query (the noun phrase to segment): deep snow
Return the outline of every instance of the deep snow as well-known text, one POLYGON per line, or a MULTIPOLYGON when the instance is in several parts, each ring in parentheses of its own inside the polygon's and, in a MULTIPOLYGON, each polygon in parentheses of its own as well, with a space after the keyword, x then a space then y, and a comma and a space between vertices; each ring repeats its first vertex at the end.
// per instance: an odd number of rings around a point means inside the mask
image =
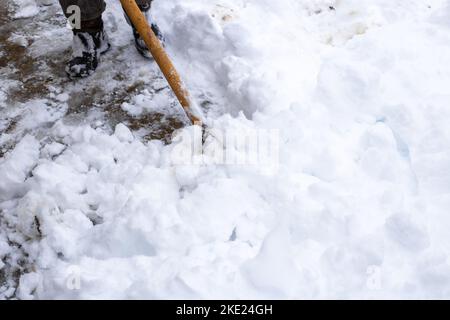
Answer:
MULTIPOLYGON (((446 0, 220 0, 155 0, 153 15, 167 37, 167 49, 194 96, 202 103, 210 123, 219 131, 269 130, 278 138, 276 165, 226 165, 207 161, 201 164, 174 161, 174 155, 191 149, 179 139, 165 146, 161 141, 143 139, 142 130, 132 130, 120 123, 111 129, 95 117, 81 121, 68 121, 66 116, 76 85, 63 82, 44 96, 14 106, 6 101, 7 88, 16 83, 2 75, 0 97, 1 143, 14 145, 0 160, 0 270, 23 270, 18 286, 8 271, 0 290, 0 297, 35 298, 381 298, 448 298, 450 294, 450 217, 450 126, 450 1, 446 0), (24 114, 13 133, 6 133, 3 121, 15 114, 24 114)), ((158 80, 139 89, 121 108, 130 115, 139 116, 154 111, 180 115, 172 96, 158 80)), ((114 63, 106 63, 88 83, 108 89, 115 84, 107 74, 118 68, 134 79, 158 78, 156 67, 138 59, 127 61, 128 48, 114 55, 114 63)), ((67 31, 55 26, 38 33, 28 51, 37 58, 68 45, 67 31)), ((108 1, 107 20, 116 48, 126 46, 130 37, 117 1, 108 1)), ((21 7, 12 14, 17 18, 35 16, 39 10, 49 10, 31 0, 13 0, 21 7)), ((215 146, 213 138, 206 147, 206 153, 215 146)), ((20 43, 27 34, 14 37, 20 43)), ((180 134, 193 132, 188 126, 180 134)), ((229 153, 240 153, 230 146, 229 153)))

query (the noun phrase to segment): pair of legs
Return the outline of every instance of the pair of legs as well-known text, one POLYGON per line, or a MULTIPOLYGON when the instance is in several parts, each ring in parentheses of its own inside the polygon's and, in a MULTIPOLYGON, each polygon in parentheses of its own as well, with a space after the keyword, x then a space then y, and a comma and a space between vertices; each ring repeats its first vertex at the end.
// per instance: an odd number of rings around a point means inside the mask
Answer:
MULTIPOLYGON (((71 78, 82 78, 91 75, 96 69, 98 65, 100 56, 108 51, 110 46, 107 35, 103 27, 102 15, 106 8, 106 4, 104 0, 59 0, 64 13, 67 18, 74 19, 73 15, 80 14, 75 19, 80 20, 79 25, 73 24, 73 52, 72 57, 67 66, 66 71, 71 78)), ((133 26, 133 33, 137 50, 145 57, 151 57, 145 44, 133 26)), ((147 16, 151 8, 151 4, 153 0, 136 0, 136 2, 143 13, 147 16)), ((162 36, 157 26, 153 22, 152 28, 156 35, 162 40, 162 36)))

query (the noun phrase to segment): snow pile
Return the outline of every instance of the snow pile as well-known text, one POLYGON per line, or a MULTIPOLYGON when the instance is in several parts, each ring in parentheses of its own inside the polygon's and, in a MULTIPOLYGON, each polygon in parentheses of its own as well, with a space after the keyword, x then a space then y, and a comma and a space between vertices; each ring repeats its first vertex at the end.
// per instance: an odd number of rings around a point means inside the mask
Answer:
MULTIPOLYGON (((142 142, 120 123, 113 134, 87 126, 71 126, 59 120, 45 139, 29 135, 0 161, 0 210, 16 231, 6 233, 20 243, 34 267, 20 278, 18 298, 446 298, 450 293, 449 229, 450 183, 450 132, 449 125, 450 44, 449 0, 419 1, 285 0, 161 1, 155 1, 154 15, 166 33, 168 49, 195 96, 210 98, 209 119, 218 130, 274 130, 279 132, 279 160, 277 171, 266 174, 260 166, 186 163, 175 163, 176 156, 191 149, 181 138, 166 147, 159 141, 142 142)), ((6 257, 10 250, 4 235, 0 236, 0 257, 6 257)), ((142 108, 131 103, 122 106, 128 113, 141 114, 142 108)), ((119 16, 118 5, 110 3, 119 16)), ((179 134, 191 133, 192 127, 179 134)))

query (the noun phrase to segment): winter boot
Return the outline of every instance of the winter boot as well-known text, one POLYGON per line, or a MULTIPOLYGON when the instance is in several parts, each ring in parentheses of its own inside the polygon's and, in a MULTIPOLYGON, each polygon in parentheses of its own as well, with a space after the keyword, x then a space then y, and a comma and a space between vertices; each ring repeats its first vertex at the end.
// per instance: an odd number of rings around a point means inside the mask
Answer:
MULTIPOLYGON (((140 36, 138 32, 134 26, 132 24, 128 16, 125 14, 126 19, 128 23, 132 28, 133 30, 133 34, 135 42, 135 46, 138 52, 144 57, 148 58, 152 58, 152 56, 148 49, 148 48, 144 41, 140 36)), ((151 27, 153 31, 160 41, 164 44, 165 40, 162 33, 159 28, 155 23, 151 23, 151 27)), ((139 7, 144 14, 148 22, 150 19, 150 5, 141 6, 143 5, 139 6, 139 7)))
MULTIPOLYGON (((133 26, 133 33, 135 41, 135 46, 139 53, 143 56, 147 58, 152 58, 152 56, 147 46, 144 41, 140 36, 136 29, 133 26)), ((164 46, 164 38, 158 26, 154 23, 151 23, 151 28, 155 34, 164 46)))
POLYGON ((111 47, 103 27, 103 22, 100 18, 94 21, 90 21, 83 24, 81 30, 74 30, 73 43, 73 50, 72 57, 66 68, 66 72, 70 78, 74 79, 79 78, 84 78, 90 76, 97 68, 100 55, 106 53, 111 47))

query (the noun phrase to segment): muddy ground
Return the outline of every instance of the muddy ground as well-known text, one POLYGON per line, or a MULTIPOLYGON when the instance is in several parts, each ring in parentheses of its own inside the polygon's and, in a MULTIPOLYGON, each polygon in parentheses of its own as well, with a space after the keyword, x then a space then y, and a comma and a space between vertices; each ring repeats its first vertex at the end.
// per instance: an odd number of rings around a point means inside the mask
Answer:
MULTIPOLYGON (((5 102, 7 107, 26 102, 32 99, 46 97, 49 93, 49 88, 62 88, 63 93, 69 93, 68 109, 64 116, 69 121, 92 121, 100 119, 112 128, 118 123, 124 123, 136 132, 142 128, 145 132, 144 139, 156 139, 169 142, 174 130, 181 128, 186 123, 182 114, 168 115, 158 112, 145 114, 139 117, 132 117, 120 108, 123 103, 131 100, 133 96, 145 89, 151 90, 169 90, 168 87, 153 89, 152 85, 153 79, 159 82, 163 81, 161 74, 153 74, 147 79, 134 78, 130 79, 120 70, 115 70, 114 63, 121 63, 119 55, 125 48, 116 48, 116 52, 107 57, 112 68, 106 68, 102 71, 106 81, 113 79, 117 86, 106 92, 99 82, 88 80, 81 80, 74 83, 68 79, 64 71, 64 66, 70 55, 70 47, 66 47, 61 51, 52 51, 47 55, 41 55, 37 58, 30 55, 27 49, 33 45, 33 37, 29 37, 27 46, 11 40, 12 35, 18 32, 23 35, 35 35, 40 32, 44 32, 46 28, 64 28, 65 21, 57 4, 41 8, 41 13, 37 16, 26 19, 13 19, 14 6, 7 0, 0 2, 0 49, 2 53, 0 57, 0 77, 17 82, 18 84, 6 90, 7 98, 5 102)), ((7 133, 16 133, 16 124, 20 121, 20 116, 9 119, 1 119, 8 122, 0 130, 0 134, 7 133)), ((0 158, 11 146, 0 145, 0 158)), ((148 61, 149 66, 155 62, 148 61)), ((17 139, 22 135, 18 134, 17 139)))

